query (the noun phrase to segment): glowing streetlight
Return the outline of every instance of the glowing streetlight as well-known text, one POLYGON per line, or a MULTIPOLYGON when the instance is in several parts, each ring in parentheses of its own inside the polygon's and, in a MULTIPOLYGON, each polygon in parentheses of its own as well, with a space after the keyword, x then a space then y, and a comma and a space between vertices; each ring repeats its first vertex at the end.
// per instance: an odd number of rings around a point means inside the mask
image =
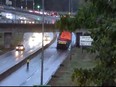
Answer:
POLYGON ((37 6, 38 10, 40 9, 40 5, 37 6))

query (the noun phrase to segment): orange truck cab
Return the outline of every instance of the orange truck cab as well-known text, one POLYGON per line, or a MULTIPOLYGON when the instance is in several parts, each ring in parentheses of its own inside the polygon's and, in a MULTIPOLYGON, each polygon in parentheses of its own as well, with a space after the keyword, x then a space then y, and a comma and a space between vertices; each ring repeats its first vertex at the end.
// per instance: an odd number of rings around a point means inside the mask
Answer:
POLYGON ((64 50, 68 49, 72 39, 72 33, 68 31, 64 31, 60 33, 57 41, 57 49, 66 49, 64 50))

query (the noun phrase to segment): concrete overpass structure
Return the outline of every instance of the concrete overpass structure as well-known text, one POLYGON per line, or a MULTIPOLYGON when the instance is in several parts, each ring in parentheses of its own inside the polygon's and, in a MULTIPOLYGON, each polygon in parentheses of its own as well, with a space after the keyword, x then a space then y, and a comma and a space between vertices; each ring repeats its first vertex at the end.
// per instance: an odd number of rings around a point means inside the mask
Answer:
MULTIPOLYGON (((42 23, 32 23, 34 24, 27 23, 29 24, 22 23, 24 24, 20 23, 15 23, 19 21, 18 20, 13 23, 13 21, 9 20, 11 21, 6 21, 6 23, 2 23, 3 21, 0 22, 0 33, 2 33, 2 36, 4 40, 4 44, 5 48, 10 48, 12 43, 12 40, 14 36, 13 37, 13 33, 23 33, 23 34, 27 32, 42 32, 42 23)), ((44 28, 44 32, 54 32, 58 30, 56 28, 55 30, 55 25, 53 24, 49 24, 47 21, 47 24, 45 20, 44 28)), ((7 11, 7 10, 11 12, 18 12, 26 14, 32 14, 35 15, 32 13, 31 13, 28 11, 23 10, 19 9, 12 9, 9 7, 5 7, 4 5, 4 9, 0 9, 3 10, 7 11)), ((58 20, 56 18, 54 19, 53 17, 50 17, 51 20, 53 18, 54 20, 58 20)), ((36 15, 35 13, 36 16, 42 16, 37 14, 38 15, 36 15)), ((48 19, 48 16, 44 16, 47 17, 48 19)))
MULTIPOLYGON (((0 26, 0 33, 3 33, 4 41, 4 47, 6 48, 10 48, 12 44, 13 33, 23 33, 23 34, 27 32, 42 32, 42 24, 19 24, 5 23, 1 23, 0 26)), ((53 24, 44 24, 44 32, 55 32, 59 30, 57 29, 55 29, 55 25, 53 24)))
MULTIPOLYGON (((15 32, 23 32, 21 33, 30 32, 42 32, 42 24, 18 24, 4 23, 5 24, 1 23, 0 26, 0 32, 12 32, 10 33, 15 32)), ((57 29, 56 29, 54 24, 44 24, 44 31, 47 32, 54 32, 59 30, 57 29)))

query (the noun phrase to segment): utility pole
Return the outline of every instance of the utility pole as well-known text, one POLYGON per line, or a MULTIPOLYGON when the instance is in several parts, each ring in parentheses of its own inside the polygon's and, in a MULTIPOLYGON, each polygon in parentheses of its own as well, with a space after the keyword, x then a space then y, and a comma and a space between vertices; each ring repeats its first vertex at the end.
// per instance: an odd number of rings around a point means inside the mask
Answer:
POLYGON ((44 39, 43 41, 44 37, 44 0, 42 0, 42 9, 43 13, 42 18, 43 18, 42 23, 42 50, 41 63, 41 85, 43 85, 43 74, 44 62, 44 39))

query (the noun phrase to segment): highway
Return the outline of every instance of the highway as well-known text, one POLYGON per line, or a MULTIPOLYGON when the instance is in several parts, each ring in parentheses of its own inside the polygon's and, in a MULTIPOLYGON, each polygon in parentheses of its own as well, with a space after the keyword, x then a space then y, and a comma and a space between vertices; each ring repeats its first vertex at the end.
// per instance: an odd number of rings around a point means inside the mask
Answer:
MULTIPOLYGON (((13 66, 18 63, 25 59, 27 57, 32 54, 38 50, 42 47, 41 40, 42 42, 41 36, 42 38, 42 34, 40 33, 33 33, 35 34, 32 33, 25 33, 24 35, 24 39, 21 44, 23 44, 25 48, 24 53, 23 51, 19 52, 15 50, 8 52, 0 56, 0 66, 1 66, 0 70, 0 74, 1 74, 11 67, 12 66, 13 66), (32 38, 32 36, 34 36, 35 35, 35 38, 32 38), (40 39, 37 38, 40 37, 40 39)), ((46 42, 47 41, 44 41, 44 45, 45 45, 49 43, 53 38, 53 33, 49 33, 49 35, 51 39, 51 40, 46 42)))
MULTIPOLYGON (((29 65, 29 70, 27 70, 26 64, 23 65, 17 70, 8 76, 0 82, 0 86, 27 86, 40 85, 40 80, 41 60, 41 52, 33 58, 32 58, 29 65)), ((25 47, 25 51, 23 52, 18 52, 15 50, 8 52, 3 55, 0 56, 0 64, 1 68, 0 69, 0 73, 4 72, 6 70, 10 67, 15 65, 22 61, 30 55, 31 55, 42 47, 41 42, 41 33, 36 33, 34 37, 34 33, 25 33, 24 36, 22 43, 25 47)), ((76 38, 74 34, 73 34, 72 38, 72 42, 68 50, 62 51, 64 50, 57 50, 56 48, 57 40, 56 38, 55 42, 46 49, 45 48, 44 55, 44 69, 43 76, 44 74, 44 79, 43 83, 46 84, 47 84, 57 70, 60 66, 62 63, 67 57, 70 53, 71 45, 75 45, 76 38)), ((20 14, 24 16, 28 17, 28 16, 32 18, 31 20, 36 20, 38 16, 36 16, 29 14, 26 16, 25 13, 20 13, 16 12, 16 14, 20 14)), ((44 42, 44 46, 45 45, 51 42, 51 40, 55 37, 54 36, 52 32, 50 33, 48 33, 51 39, 50 40, 50 41, 44 42)), ((46 17, 46 20, 50 21, 55 20, 50 17, 46 17)), ((57 34, 58 36, 58 31, 57 34)))
MULTIPOLYGON (((29 70, 27 70, 26 64, 24 65, 19 69, 6 78, 2 81, 0 82, 0 86, 27 86, 40 85, 40 78, 41 62, 41 53, 36 56, 30 61, 29 70)), ((44 51, 44 79, 43 83, 46 84, 47 84, 54 74, 60 66, 61 63, 62 65, 62 63, 66 58, 69 55, 70 51, 70 46, 69 49, 65 51, 59 50, 56 49, 56 43, 57 39, 51 46, 44 51)), ((73 41, 72 45, 76 44, 75 43, 75 36, 73 33, 73 37, 71 38, 73 38, 72 43, 73 41)))

